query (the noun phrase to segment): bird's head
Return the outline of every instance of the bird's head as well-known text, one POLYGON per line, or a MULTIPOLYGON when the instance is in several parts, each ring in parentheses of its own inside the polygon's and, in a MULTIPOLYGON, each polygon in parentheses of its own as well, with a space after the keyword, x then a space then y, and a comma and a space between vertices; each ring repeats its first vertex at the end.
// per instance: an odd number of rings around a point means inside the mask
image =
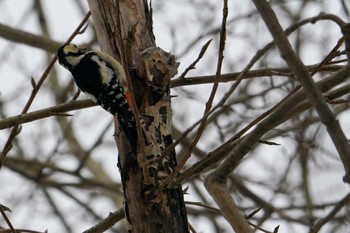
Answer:
POLYGON ((70 70, 74 69, 74 68, 80 61, 84 56, 87 51, 86 49, 78 48, 76 45, 72 44, 66 44, 62 46, 57 50, 57 57, 60 64, 67 69, 70 70))

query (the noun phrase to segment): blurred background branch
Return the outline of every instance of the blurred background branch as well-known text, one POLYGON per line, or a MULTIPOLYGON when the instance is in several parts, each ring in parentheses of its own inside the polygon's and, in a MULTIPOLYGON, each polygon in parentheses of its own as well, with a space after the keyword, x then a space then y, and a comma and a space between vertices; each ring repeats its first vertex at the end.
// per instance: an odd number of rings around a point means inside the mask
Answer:
MULTIPOLYGON (((267 232, 273 232, 279 224, 278 232, 344 232, 348 230, 349 208, 348 185, 343 182, 344 168, 336 150, 317 114, 306 97, 297 78, 282 59, 252 1, 228 1, 230 14, 227 19, 225 52, 221 78, 205 128, 189 159, 174 182, 184 186, 190 225, 198 232, 232 232, 231 226, 219 210, 221 206, 211 198, 204 185, 213 169, 222 169, 228 202, 231 196, 244 217, 249 216, 250 227, 258 226, 267 232)), ((5 0, 0 2, 1 11, 0 20, 0 143, 2 149, 10 135, 11 127, 22 124, 0 171, 0 203, 12 210, 5 213, 14 229, 29 229, 39 232, 94 232, 93 229, 106 229, 110 232, 126 232, 123 217, 123 195, 118 171, 112 118, 100 108, 90 108, 95 105, 81 94, 77 101, 71 101, 77 91, 71 76, 60 67, 53 65, 35 98, 28 113, 20 114, 33 90, 56 50, 78 26, 89 10, 86 1, 29 1, 5 0)), ((175 139, 183 137, 176 147, 178 158, 182 158, 191 144, 198 128, 183 136, 186 130, 202 119, 204 109, 214 82, 222 16, 222 5, 214 1, 193 1, 179 0, 175 3, 168 1, 152 1, 153 24, 157 45, 175 55, 180 65, 177 78, 172 79, 173 134, 175 139), (202 47, 211 40, 203 54, 202 47), (189 67, 186 76, 180 76, 189 67)), ((269 1, 296 55, 302 60, 348 140, 349 136, 349 70, 345 46, 338 25, 327 20, 333 14, 345 22, 349 21, 349 3, 343 0, 325 1, 269 1)), ((90 20, 86 30, 74 38, 73 42, 100 50, 92 24, 90 20)), ((3 217, 0 217, 0 230, 10 228, 3 217)))

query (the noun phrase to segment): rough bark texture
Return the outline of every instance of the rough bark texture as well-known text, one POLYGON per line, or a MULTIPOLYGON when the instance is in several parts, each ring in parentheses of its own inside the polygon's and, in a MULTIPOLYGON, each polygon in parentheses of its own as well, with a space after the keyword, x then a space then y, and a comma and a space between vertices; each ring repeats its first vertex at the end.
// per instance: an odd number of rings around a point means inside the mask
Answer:
POLYGON ((175 151, 164 157, 160 156, 165 148, 172 143, 171 128, 171 110, 169 84, 171 78, 176 74, 178 65, 171 54, 165 52, 155 46, 155 40, 152 30, 152 20, 151 13, 146 1, 141 0, 127 1, 118 1, 108 0, 104 1, 88 0, 92 14, 95 28, 98 36, 98 40, 102 50, 110 54, 120 61, 129 72, 132 85, 131 91, 134 95, 136 104, 140 117, 141 146, 138 155, 133 154, 129 148, 122 133, 116 134, 119 151, 119 165, 124 189, 126 216, 130 224, 130 232, 189 232, 186 211, 181 187, 170 189, 160 189, 159 184, 164 177, 171 173, 176 164, 175 151))

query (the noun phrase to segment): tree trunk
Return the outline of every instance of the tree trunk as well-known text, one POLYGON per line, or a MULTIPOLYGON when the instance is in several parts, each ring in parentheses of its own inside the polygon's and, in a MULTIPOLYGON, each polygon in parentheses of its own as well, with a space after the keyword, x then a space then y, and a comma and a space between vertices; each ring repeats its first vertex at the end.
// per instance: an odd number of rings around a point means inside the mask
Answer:
POLYGON ((116 138, 119 150, 119 165, 124 191, 126 216, 130 224, 130 232, 189 232, 186 211, 181 187, 160 189, 159 185, 162 180, 171 173, 176 165, 175 150, 162 158, 162 151, 172 143, 171 124, 170 80, 177 72, 178 65, 171 54, 167 53, 156 47, 152 27, 152 18, 150 9, 146 1, 140 0, 127 1, 99 0, 88 0, 91 11, 95 28, 102 51, 109 53, 122 63, 129 79, 129 90, 134 96, 136 118, 139 114, 140 123, 138 124, 140 150, 136 156, 128 147, 125 137, 116 126, 116 138))

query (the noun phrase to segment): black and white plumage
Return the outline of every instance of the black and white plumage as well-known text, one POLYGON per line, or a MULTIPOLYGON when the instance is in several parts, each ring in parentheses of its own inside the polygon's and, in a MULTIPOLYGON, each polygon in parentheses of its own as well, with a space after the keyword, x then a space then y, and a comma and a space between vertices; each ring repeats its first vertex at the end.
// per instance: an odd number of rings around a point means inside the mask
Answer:
POLYGON ((126 83, 126 79, 123 67, 120 63, 106 53, 94 51, 89 51, 79 48, 72 44, 66 44, 59 48, 57 52, 58 60, 60 64, 71 72, 78 87, 83 92, 96 103, 109 112, 117 117, 123 131, 127 137, 134 151, 136 151, 138 138, 137 133, 135 119, 134 115, 127 101, 123 86, 123 83, 126 83))

